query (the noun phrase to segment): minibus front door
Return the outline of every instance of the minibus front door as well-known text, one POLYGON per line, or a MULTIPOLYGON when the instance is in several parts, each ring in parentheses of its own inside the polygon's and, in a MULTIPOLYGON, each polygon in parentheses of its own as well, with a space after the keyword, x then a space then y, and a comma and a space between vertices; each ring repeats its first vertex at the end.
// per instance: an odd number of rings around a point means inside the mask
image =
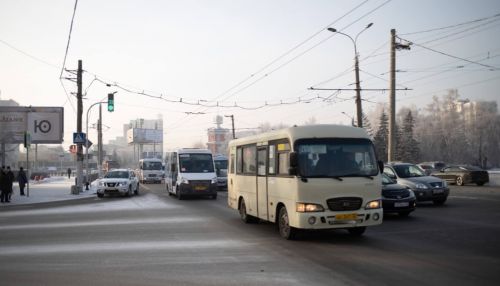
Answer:
POLYGON ((262 147, 258 147, 257 154, 257 209, 258 217, 265 220, 269 220, 268 211, 268 202, 267 179, 267 146, 262 147))

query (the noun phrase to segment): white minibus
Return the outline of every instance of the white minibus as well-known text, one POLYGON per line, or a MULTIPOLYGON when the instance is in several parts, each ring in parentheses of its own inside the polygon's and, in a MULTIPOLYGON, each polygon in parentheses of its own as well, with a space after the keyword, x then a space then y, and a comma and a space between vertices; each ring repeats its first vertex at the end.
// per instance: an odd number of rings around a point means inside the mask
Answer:
POLYGON ((156 183, 161 183, 164 174, 163 170, 162 161, 161 159, 153 158, 146 158, 139 161, 139 168, 138 175, 140 183, 147 183, 151 182, 156 183))
POLYGON ((310 126, 293 127, 233 140, 229 144, 228 203, 230 207, 238 210, 242 220, 247 223, 255 222, 261 220, 277 223, 280 235, 287 239, 293 239, 300 229, 324 229, 345 228, 353 235, 362 235, 367 227, 381 224, 383 212, 381 201, 381 180, 380 173, 383 169, 383 163, 377 160, 373 144, 364 129, 339 125, 308 125, 310 126))
POLYGON ((215 170, 213 158, 211 153, 208 149, 188 148, 183 148, 171 152, 167 152, 165 158, 165 187, 169 195, 174 195, 179 199, 190 196, 208 196, 213 199, 217 199, 217 176, 215 170))

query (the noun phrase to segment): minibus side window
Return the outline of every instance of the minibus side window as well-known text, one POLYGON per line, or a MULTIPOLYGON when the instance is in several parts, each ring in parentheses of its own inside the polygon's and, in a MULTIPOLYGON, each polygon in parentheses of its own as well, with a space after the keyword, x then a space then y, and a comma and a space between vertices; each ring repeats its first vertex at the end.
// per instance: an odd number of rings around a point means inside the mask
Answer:
POLYGON ((256 165, 256 146, 245 146, 247 147, 243 147, 243 173, 246 174, 255 175, 257 170, 256 165))
POLYGON ((288 175, 289 163, 289 159, 290 145, 287 141, 286 143, 278 143, 277 146, 278 171, 278 175, 288 175))
POLYGON ((271 175, 275 175, 276 173, 276 146, 274 145, 269 145, 269 151, 268 174, 271 175))
POLYGON ((243 163, 242 152, 242 148, 240 147, 238 147, 236 153, 236 172, 237 174, 241 174, 243 169, 243 163))

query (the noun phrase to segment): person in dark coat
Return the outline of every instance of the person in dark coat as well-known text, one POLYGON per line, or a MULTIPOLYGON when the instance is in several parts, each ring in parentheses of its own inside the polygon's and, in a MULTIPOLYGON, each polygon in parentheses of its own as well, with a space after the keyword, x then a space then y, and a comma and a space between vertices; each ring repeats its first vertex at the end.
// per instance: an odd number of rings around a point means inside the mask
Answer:
POLYGON ((17 178, 20 190, 20 195, 23 196, 25 195, 24 190, 25 187, 28 181, 27 178, 26 174, 23 169, 23 167, 20 167, 19 173, 17 178))
POLYGON ((6 182, 7 180, 5 170, 5 166, 2 166, 0 170, 0 191, 1 191, 0 195, 1 201, 2 203, 7 202, 9 202, 7 189, 6 184, 7 186, 6 182))
POLYGON ((69 168, 67 169, 68 179, 72 176, 71 175, 72 171, 71 168, 69 168))
POLYGON ((11 197, 13 192, 13 186, 14 178, 15 178, 13 173, 10 168, 10 166, 7 166, 7 171, 5 176, 6 178, 6 187, 8 195, 8 201, 10 202, 11 197))

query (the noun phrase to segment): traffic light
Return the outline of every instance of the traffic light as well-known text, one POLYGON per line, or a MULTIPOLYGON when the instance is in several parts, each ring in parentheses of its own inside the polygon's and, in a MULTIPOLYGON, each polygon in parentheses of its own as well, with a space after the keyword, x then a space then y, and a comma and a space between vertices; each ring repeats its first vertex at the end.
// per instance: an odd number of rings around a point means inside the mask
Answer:
POLYGON ((109 112, 113 112, 114 110, 114 93, 109 93, 108 96, 108 110, 109 112))

